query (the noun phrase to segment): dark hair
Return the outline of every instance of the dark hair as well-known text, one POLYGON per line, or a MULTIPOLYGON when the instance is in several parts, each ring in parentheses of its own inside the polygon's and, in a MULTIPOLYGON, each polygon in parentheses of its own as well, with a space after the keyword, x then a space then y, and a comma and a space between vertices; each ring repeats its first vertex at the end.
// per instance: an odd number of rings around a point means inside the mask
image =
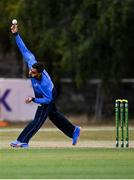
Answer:
POLYGON ((44 69, 44 67, 42 63, 35 63, 31 66, 36 69, 38 69, 36 70, 40 73, 42 73, 44 69))

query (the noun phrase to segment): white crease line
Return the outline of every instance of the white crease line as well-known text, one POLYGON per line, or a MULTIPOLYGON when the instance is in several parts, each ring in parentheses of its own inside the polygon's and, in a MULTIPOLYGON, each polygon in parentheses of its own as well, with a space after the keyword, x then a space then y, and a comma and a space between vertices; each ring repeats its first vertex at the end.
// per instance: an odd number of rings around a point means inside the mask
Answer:
MULTIPOLYGON (((56 147, 61 148, 74 148, 69 141, 65 142, 66 141, 31 141, 30 144, 30 148, 58 148, 56 147)), ((86 148, 114 148, 118 149, 115 146, 115 141, 103 140, 105 141, 90 140, 92 141, 79 141, 79 142, 75 148, 81 148, 79 147, 86 148)), ((9 142, 5 141, 1 143, 0 144, 0 149, 9 147, 10 149, 9 142)), ((129 146, 130 148, 134 148, 134 141, 130 141, 129 146)))

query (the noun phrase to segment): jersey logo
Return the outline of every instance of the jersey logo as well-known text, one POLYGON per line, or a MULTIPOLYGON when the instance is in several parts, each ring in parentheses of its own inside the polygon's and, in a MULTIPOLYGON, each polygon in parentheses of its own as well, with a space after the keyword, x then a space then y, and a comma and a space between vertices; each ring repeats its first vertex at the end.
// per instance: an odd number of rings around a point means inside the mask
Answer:
POLYGON ((35 88, 36 87, 39 85, 36 83, 33 84, 35 88))

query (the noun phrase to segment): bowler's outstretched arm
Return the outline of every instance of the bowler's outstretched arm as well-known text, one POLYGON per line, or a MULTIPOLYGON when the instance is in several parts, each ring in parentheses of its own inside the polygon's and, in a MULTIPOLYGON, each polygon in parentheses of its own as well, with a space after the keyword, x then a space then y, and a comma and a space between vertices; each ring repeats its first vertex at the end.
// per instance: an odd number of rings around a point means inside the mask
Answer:
POLYGON ((18 32, 18 28, 17 25, 12 25, 11 28, 12 33, 14 34, 16 43, 25 61, 28 65, 29 69, 31 69, 32 65, 37 62, 34 55, 32 54, 30 50, 28 50, 28 49, 24 43, 18 32))

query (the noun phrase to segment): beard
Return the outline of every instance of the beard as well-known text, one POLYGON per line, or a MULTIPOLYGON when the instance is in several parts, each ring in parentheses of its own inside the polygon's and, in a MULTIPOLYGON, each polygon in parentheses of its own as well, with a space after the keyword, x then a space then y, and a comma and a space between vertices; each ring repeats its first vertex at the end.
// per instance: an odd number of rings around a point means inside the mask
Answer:
POLYGON ((30 72, 32 71, 29 71, 28 76, 30 78, 35 78, 36 76, 37 75, 30 72))
POLYGON ((33 75, 34 74, 29 74, 28 77, 30 78, 34 78, 38 80, 41 80, 42 76, 40 73, 39 76, 33 75))
POLYGON ((36 76, 31 74, 30 73, 28 77, 31 78, 35 78, 36 76))

